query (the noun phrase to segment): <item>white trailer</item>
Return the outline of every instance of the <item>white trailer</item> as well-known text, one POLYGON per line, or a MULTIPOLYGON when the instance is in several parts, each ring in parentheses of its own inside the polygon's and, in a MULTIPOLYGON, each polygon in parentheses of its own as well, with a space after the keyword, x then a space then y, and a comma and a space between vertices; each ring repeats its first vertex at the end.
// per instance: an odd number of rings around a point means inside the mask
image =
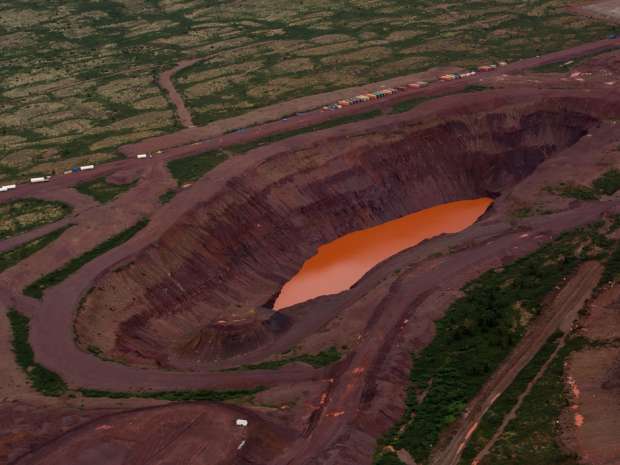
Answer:
POLYGON ((43 177, 39 177, 31 178, 30 181, 32 183, 36 183, 47 182, 52 177, 50 176, 45 176, 43 177))
POLYGON ((137 154, 136 157, 138 159, 143 159, 147 158, 147 154, 137 154))
POLYGON ((12 184, 10 185, 6 185, 1 187, 0 189, 3 189, 7 191, 16 188, 16 184, 12 184))
POLYGON ((94 169, 95 166, 93 165, 83 165, 85 166, 80 166, 80 171, 90 170, 94 169))

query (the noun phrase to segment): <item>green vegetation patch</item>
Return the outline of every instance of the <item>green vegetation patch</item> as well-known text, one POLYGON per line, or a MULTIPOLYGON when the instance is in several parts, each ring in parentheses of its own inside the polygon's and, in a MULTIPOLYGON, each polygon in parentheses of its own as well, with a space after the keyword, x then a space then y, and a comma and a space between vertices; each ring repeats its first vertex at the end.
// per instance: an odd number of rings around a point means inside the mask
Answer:
POLYGON ((64 203, 56 201, 50 201, 32 198, 14 200, 0 204, 0 240, 8 238, 61 219, 67 215, 72 211, 72 207, 64 203))
POLYGON ((168 190, 163 194, 159 196, 159 200, 161 204, 165 204, 172 200, 172 198, 176 195, 177 191, 173 189, 169 189, 171 190, 168 190))
POLYGON ((538 352, 510 385, 494 403, 484 415, 475 431, 468 442, 460 461, 460 465, 470 465, 475 457, 486 445, 491 440, 503 421, 505 417, 516 404, 519 398, 538 373, 557 347, 561 333, 555 333, 538 352))
POLYGON ((334 346, 328 349, 317 354, 305 354, 278 360, 264 362, 257 364, 247 365, 243 365, 239 367, 223 370, 224 371, 255 370, 261 370, 276 369, 291 363, 298 362, 306 363, 316 368, 325 367, 341 359, 341 354, 334 346))
POLYGON ((587 201, 593 200, 597 200, 599 196, 596 190, 590 187, 571 183, 566 183, 562 182, 555 186, 545 188, 545 190, 553 194, 564 197, 587 201))
POLYGON ((620 242, 617 242, 610 255, 606 258, 604 270, 600 280, 599 285, 603 285, 611 282, 615 282, 620 275, 620 242))
POLYGON ((567 465, 575 465, 579 463, 577 457, 566 454, 557 442, 558 430, 558 422, 562 409, 568 406, 563 378, 565 361, 572 352, 579 350, 587 345, 587 341, 578 337, 572 337, 559 352, 540 380, 535 385, 518 410, 517 417, 508 424, 504 432, 482 461, 481 465, 501 464, 506 465, 546 465, 550 464, 567 465))
POLYGON ((13 266, 32 255, 43 248, 50 243, 56 240, 65 231, 73 225, 67 225, 67 226, 60 228, 45 235, 28 242, 8 251, 0 253, 0 273, 13 266))
POLYGON ((23 293, 28 296, 40 299, 46 289, 60 283, 87 263, 108 251, 127 241, 148 224, 148 219, 143 218, 135 224, 114 236, 101 243, 94 248, 73 259, 66 264, 52 272, 43 276, 23 289, 23 293))
POLYGON ((318 124, 290 131, 275 134, 244 144, 238 144, 228 147, 229 150, 236 153, 244 153, 259 146, 265 145, 306 133, 317 131, 351 123, 373 118, 380 116, 383 113, 378 109, 366 112, 337 118, 318 124))
POLYGON ((601 195, 614 195, 620 188, 620 170, 614 169, 610 169, 593 181, 591 187, 570 183, 560 183, 555 186, 550 186, 545 188, 546 191, 560 196, 578 199, 587 201, 592 200, 598 200, 601 195))
POLYGON ((173 176, 177 181, 178 185, 181 186, 187 183, 193 182, 201 178, 201 177, 226 159, 226 155, 220 150, 206 152, 202 154, 174 160, 167 163, 168 168, 173 176))
POLYGON ((421 96, 399 102, 392 107, 392 113, 400 113, 408 111, 427 101, 449 96, 462 94, 479 92, 491 89, 490 88, 482 85, 468 85, 463 90, 432 96, 421 96))
POLYGON ((253 389, 217 391, 213 390, 175 391, 132 392, 105 391, 90 389, 80 389, 79 392, 86 397, 101 398, 101 397, 117 399, 126 398, 133 398, 154 399, 170 401, 210 401, 219 402, 243 398, 254 395, 266 389, 262 385, 253 389))
POLYGON ((531 69, 532 72, 537 73, 563 73, 569 71, 573 67, 585 62, 591 59, 596 56, 615 50, 612 47, 612 49, 595 52, 584 55, 579 58, 574 60, 566 61, 555 62, 544 65, 539 66, 531 69))
POLYGON ((81 193, 90 196, 100 203, 106 203, 115 199, 119 195, 129 190, 137 184, 138 180, 125 184, 116 184, 108 183, 105 179, 105 177, 100 177, 93 180, 80 183, 75 186, 76 190, 81 193))
POLYGON ((41 365, 35 362, 34 353, 29 342, 29 318, 12 309, 7 313, 12 331, 12 349, 15 355, 16 362, 25 372, 34 389, 47 396, 60 396, 67 390, 67 386, 60 376, 41 365))
POLYGON ((444 318, 436 324, 437 334, 431 343, 421 352, 413 355, 413 368, 410 374, 411 383, 407 395, 405 414, 379 442, 376 460, 381 460, 384 446, 407 449, 418 463, 425 463, 442 433, 460 417, 468 403, 522 337, 528 321, 540 313, 543 298, 567 277, 587 255, 583 250, 577 256, 577 250, 590 240, 600 242, 598 229, 603 225, 599 223, 563 234, 537 251, 501 269, 488 271, 463 288, 464 296, 450 306, 444 318), (418 400, 423 392, 422 400, 418 400))
POLYGON ((612 195, 616 193, 620 188, 620 171, 616 169, 611 169, 602 174, 600 177, 593 181, 592 186, 596 191, 602 194, 607 195, 612 195))

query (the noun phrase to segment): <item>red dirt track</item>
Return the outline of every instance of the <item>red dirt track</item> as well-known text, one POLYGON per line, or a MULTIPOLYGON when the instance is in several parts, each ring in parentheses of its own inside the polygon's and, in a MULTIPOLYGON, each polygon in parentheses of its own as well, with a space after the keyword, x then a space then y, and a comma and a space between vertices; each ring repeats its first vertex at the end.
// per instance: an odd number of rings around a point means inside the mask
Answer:
MULTIPOLYGON (((549 178, 565 169, 596 173, 592 158, 620 139, 615 123, 603 121, 572 146, 546 159, 529 178, 499 196, 492 210, 476 224, 461 234, 442 236, 402 252, 376 266, 348 291, 314 300, 293 310, 308 316, 303 325, 296 326, 271 345, 235 359, 235 364, 254 363, 297 346, 312 334, 319 333, 358 302, 369 313, 357 343, 340 362, 321 370, 297 363, 281 369, 225 372, 206 369, 179 371, 139 368, 103 360, 77 348, 73 323, 81 301, 108 271, 130 263, 190 211, 225 192, 242 174, 286 152, 300 151, 331 138, 348 139, 404 122, 446 118, 457 108, 471 108, 472 112, 490 102, 506 105, 529 99, 568 99, 578 95, 607 102, 612 111, 620 101, 619 88, 596 81, 584 84, 544 75, 528 87, 518 79, 530 68, 620 46, 620 39, 599 41, 540 57, 519 61, 491 73, 448 83, 434 84, 424 89, 408 90, 382 100, 333 112, 317 111, 248 128, 243 132, 223 134, 222 125, 190 128, 121 148, 129 158, 97 167, 95 171, 55 177, 45 185, 21 185, 2 199, 33 197, 61 200, 74 206, 74 212, 64 220, 0 243, 0 253, 70 222, 75 224, 74 243, 56 244, 0 275, 0 308, 15 308, 31 317, 30 341, 38 362, 61 375, 71 387, 118 391, 214 389, 234 389, 281 386, 284 390, 296 384, 328 383, 322 399, 303 399, 298 406, 309 418, 304 428, 283 425, 263 412, 267 406, 256 407, 256 413, 241 407, 200 403, 193 406, 183 404, 126 412, 88 423, 14 462, 23 465, 60 464, 70 456, 76 465, 202 463, 348 464, 369 463, 375 438, 402 408, 398 397, 387 399, 371 394, 383 380, 381 370, 395 350, 410 353, 402 335, 411 328, 415 335, 413 345, 417 350, 431 339, 433 322, 443 314, 446 306, 432 305, 445 292, 456 290, 478 274, 533 251, 563 231, 599 219, 603 214, 620 213, 620 199, 561 205, 551 213, 521 220, 516 227, 509 211, 516 197, 538 196, 549 178), (255 149, 245 155, 229 158, 187 189, 182 189, 170 203, 160 206, 157 197, 175 184, 165 166, 165 161, 196 154, 378 108, 385 110, 401 101, 416 97, 456 92, 471 84, 487 84, 498 87, 480 94, 463 94, 432 100, 409 111, 301 135, 255 149), (149 216, 150 224, 128 241, 85 265, 63 282, 47 290, 41 302, 24 296, 20 290, 30 282, 144 216, 149 216), (140 179, 138 186, 103 207, 71 188, 78 182, 123 170, 136 170, 140 179), (252 418, 247 432, 230 426, 238 415, 252 418), (135 153, 154 152, 153 159, 136 160, 135 153), (248 440, 248 451, 236 449, 241 440, 248 440), (378 305, 364 303, 373 296, 379 300, 378 305), (163 422, 167 425, 158 431, 154 423, 163 422), (380 412, 375 420, 371 415, 376 409, 380 412)), ((175 104, 179 120, 186 126, 192 126, 191 116, 171 82, 173 73, 200 60, 189 60, 162 74, 160 83, 175 104)), ((454 454, 442 463, 454 463, 454 454)))

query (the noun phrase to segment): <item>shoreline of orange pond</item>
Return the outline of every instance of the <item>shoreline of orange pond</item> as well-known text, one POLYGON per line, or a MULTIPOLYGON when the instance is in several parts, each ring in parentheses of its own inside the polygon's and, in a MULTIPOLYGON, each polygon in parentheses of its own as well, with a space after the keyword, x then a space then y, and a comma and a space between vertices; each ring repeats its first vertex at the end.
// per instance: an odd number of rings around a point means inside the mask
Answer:
POLYGON ((425 240, 443 234, 460 232, 475 223, 487 210, 493 202, 489 197, 477 199, 457 201, 434 206, 379 225, 347 234, 319 247, 317 253, 306 261, 298 273, 284 285, 273 306, 274 310, 280 310, 323 295, 335 294, 348 289, 373 267, 388 258, 425 240))

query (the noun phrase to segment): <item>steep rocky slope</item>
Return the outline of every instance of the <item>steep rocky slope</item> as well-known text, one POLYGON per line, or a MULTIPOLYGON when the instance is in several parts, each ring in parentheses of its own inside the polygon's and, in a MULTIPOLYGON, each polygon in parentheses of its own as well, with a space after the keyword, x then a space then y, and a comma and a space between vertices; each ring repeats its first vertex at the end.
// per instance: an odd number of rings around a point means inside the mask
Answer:
POLYGON ((275 316, 263 306, 315 251, 317 246, 354 230, 369 227, 436 204, 462 199, 497 195, 530 174, 548 156, 575 143, 609 111, 604 100, 590 97, 564 99, 537 97, 518 104, 489 99, 472 114, 465 109, 430 121, 413 121, 391 124, 350 138, 329 137, 320 144, 301 151, 283 151, 234 179, 217 195, 196 206, 129 265, 103 276, 85 301, 74 324, 79 344, 85 348, 94 346, 108 357, 131 363, 173 366, 180 360, 216 360, 252 350, 274 339, 292 323, 286 314, 275 316))

